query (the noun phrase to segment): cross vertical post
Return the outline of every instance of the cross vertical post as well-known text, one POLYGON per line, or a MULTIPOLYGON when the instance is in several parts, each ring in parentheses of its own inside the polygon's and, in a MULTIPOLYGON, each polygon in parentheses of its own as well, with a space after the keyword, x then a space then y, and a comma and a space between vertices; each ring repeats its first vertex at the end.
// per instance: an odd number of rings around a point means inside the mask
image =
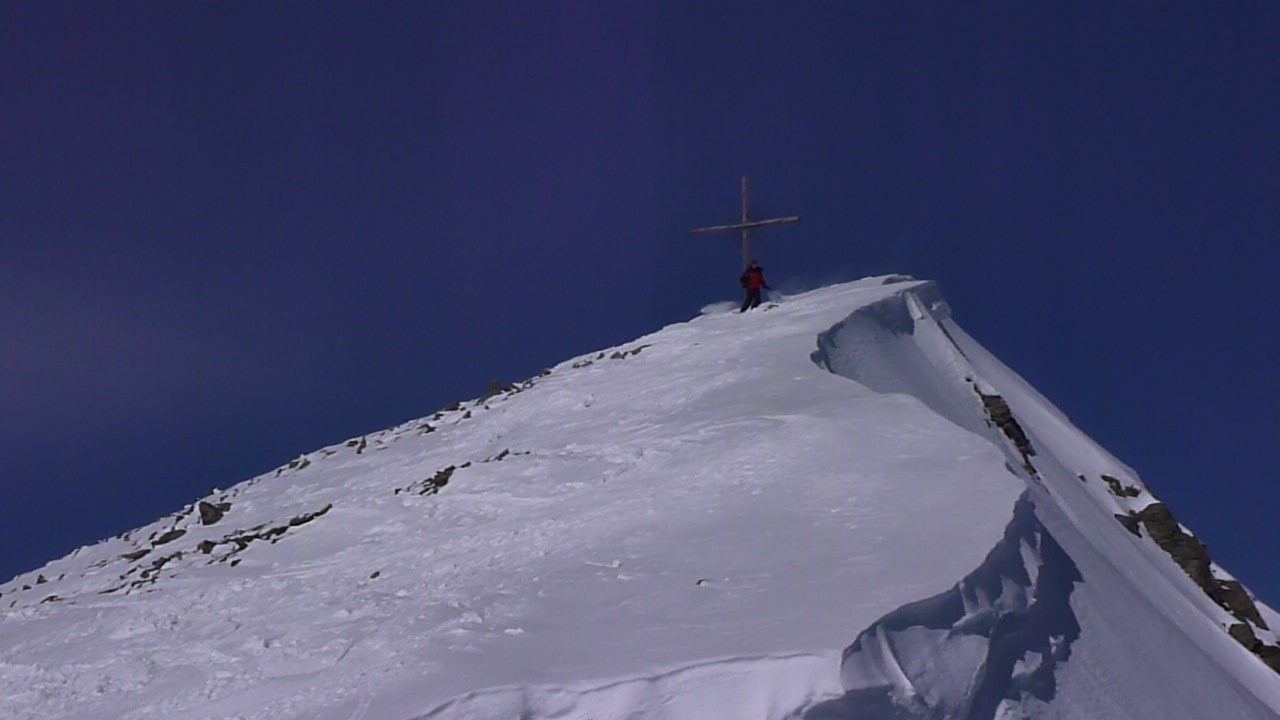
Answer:
POLYGON ((750 249, 750 229, 746 226, 749 221, 749 188, 748 177, 744 175, 741 179, 741 193, 742 205, 741 224, 744 226, 742 232, 742 247, 743 265, 744 269, 748 266, 751 258, 750 249))

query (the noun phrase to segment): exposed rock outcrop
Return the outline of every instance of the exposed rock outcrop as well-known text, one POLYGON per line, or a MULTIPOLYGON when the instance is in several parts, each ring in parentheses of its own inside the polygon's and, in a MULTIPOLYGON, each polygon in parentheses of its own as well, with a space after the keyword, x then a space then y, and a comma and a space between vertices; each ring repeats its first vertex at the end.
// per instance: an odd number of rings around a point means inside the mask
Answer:
POLYGON ((1033 476, 1039 476, 1030 458, 1036 454, 1025 432, 1013 415, 1012 411, 1003 397, 995 394, 985 394, 975 386, 974 390, 980 397, 990 422, 996 426, 1015 446, 1023 459, 1023 466, 1026 471, 1033 476))
POLYGON ((1117 519, 1134 534, 1140 536, 1142 530, 1218 605, 1242 622, 1228 627, 1229 634, 1275 670, 1280 673, 1280 646, 1263 644, 1246 622, 1261 630, 1270 630, 1255 603, 1242 584, 1235 580, 1221 580, 1214 575, 1211 558, 1205 545, 1193 535, 1185 531, 1164 503, 1155 502, 1129 515, 1116 515, 1117 519))

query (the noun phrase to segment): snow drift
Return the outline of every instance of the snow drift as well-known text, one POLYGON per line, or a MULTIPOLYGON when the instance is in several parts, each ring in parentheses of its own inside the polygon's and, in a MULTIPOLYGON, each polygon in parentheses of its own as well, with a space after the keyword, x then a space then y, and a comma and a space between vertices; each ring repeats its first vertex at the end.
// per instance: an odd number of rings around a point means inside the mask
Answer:
POLYGON ((711 312, 624 345, 566 361, 533 378, 403 425, 309 453, 270 473, 209 496, 156 523, 85 548, 0 587, 0 716, 18 718, 584 718, 1273 718, 1280 714, 1276 615, 1221 569, 1137 478, 959 328, 935 285, 892 276, 832 286, 745 315, 711 312))

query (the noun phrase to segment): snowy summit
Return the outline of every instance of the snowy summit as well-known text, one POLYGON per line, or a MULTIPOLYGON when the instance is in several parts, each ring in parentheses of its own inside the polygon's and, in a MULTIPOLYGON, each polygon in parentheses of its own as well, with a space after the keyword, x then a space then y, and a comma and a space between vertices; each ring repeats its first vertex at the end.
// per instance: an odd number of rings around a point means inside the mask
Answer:
POLYGON ((1280 617, 1210 559, 1202 543, 1122 464, 959 328, 935 285, 894 275, 827 287, 749 312, 710 312, 623 345, 569 360, 535 377, 394 428, 318 450, 135 530, 74 552, 0 586, 0 717, 17 719, 453 720, 478 718, 639 719, 781 719, 1280 718, 1280 617))

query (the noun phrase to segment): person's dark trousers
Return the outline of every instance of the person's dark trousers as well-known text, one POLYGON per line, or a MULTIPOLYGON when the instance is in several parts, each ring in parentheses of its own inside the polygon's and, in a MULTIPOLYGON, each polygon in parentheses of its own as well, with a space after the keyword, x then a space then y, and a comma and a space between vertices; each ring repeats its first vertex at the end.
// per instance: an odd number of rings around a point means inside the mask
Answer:
POLYGON ((739 312, 744 312, 750 308, 754 308, 760 305, 761 299, 761 290, 760 288, 746 290, 746 296, 739 312))

